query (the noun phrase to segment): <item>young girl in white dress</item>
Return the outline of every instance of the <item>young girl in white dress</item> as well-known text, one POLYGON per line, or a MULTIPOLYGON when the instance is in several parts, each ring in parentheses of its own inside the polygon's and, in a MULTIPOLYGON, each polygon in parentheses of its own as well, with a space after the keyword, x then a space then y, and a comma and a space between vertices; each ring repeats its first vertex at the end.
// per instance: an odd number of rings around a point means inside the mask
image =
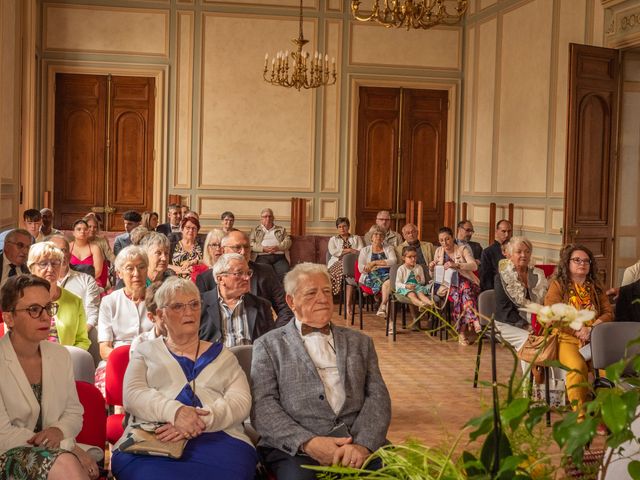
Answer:
POLYGON ((432 302, 428 296, 430 293, 429 287, 425 285, 426 279, 422 266, 417 264, 417 251, 415 247, 411 246, 404 246, 402 253, 404 263, 398 268, 395 288, 398 295, 406 296, 416 307, 423 308, 432 304, 432 302))

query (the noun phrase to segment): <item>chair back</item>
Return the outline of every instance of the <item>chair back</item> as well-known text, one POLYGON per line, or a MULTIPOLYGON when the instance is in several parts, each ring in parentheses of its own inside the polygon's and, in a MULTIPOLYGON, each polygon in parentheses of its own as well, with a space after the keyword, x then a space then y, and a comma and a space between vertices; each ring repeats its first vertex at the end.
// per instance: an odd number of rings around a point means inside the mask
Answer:
MULTIPOLYGON (((592 362, 595 369, 603 369, 616 362, 622 359, 631 359, 636 355, 640 354, 640 345, 636 344, 631 346, 627 349, 627 344, 631 341, 640 337, 640 322, 606 322, 595 326, 591 333, 592 362)), ((625 367, 624 374, 629 375, 634 374, 633 367, 630 363, 625 367)))
POLYGON ((236 357, 247 378, 248 381, 250 381, 251 368, 252 356, 252 345, 242 345, 238 346, 234 346, 229 349, 236 357))
POLYGON ((541 269, 544 273, 546 278, 550 278, 552 276, 556 269, 557 265, 555 264, 537 264, 539 265, 535 265, 535 267, 541 269))
POLYGON ((105 375, 105 397, 108 404, 121 406, 123 403, 123 389, 124 377, 129 361, 129 357, 130 345, 123 345, 113 350, 107 359, 105 375))
POLYGON ((331 258, 332 257, 330 252, 327 249, 325 256, 325 264, 329 264, 328 263, 331 258))
POLYGON ((397 273, 399 266, 398 264, 394 264, 389 267, 390 268, 389 273, 389 278, 390 282, 391 292, 395 292, 396 290, 396 283, 397 273))
POLYGON ((359 255, 355 253, 348 253, 342 257, 343 267, 343 272, 345 277, 352 278, 356 278, 356 272, 358 257, 359 255))
POLYGON ((77 442, 98 447, 103 450, 106 442, 106 414, 105 401, 100 391, 92 384, 81 381, 76 381, 76 387, 79 399, 84 409, 82 429, 76 438, 77 442))
POLYGON ((491 290, 486 290, 480 293, 478 297, 478 310, 481 315, 480 319, 481 325, 485 325, 489 322, 481 316, 491 319, 495 314, 496 307, 495 302, 495 293, 493 289, 489 289, 491 290))
POLYGON ((87 351, 75 346, 65 346, 71 357, 74 373, 75 380, 94 384, 95 380, 95 364, 92 355, 87 351))

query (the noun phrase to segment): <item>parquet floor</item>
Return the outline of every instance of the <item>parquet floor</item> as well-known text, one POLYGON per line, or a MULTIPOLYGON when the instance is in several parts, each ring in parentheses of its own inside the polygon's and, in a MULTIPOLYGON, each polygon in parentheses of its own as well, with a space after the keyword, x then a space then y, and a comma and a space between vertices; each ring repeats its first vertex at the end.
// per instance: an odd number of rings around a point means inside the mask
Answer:
MULTIPOLYGON (((363 333, 372 337, 377 351, 381 370, 392 399, 392 418, 388 439, 394 443, 402 442, 409 437, 417 439, 430 446, 450 445, 468 420, 481 413, 491 402, 491 392, 489 387, 479 385, 476 390, 472 386, 477 346, 460 346, 456 340, 442 341, 423 332, 402 330, 399 313, 397 342, 385 336, 385 320, 370 313, 365 313, 363 333)), ((497 352, 498 381, 506 381, 512 365, 512 357, 506 349, 498 345, 497 352)), ((480 380, 490 381, 491 372, 490 351, 489 344, 485 343, 483 347, 480 375, 480 380)), ((338 325, 350 326, 350 322, 337 315, 337 306, 333 321, 338 325)), ((467 441, 466 433, 462 438, 463 443, 467 441)), ((353 328, 359 328, 357 315, 356 324, 353 328)))

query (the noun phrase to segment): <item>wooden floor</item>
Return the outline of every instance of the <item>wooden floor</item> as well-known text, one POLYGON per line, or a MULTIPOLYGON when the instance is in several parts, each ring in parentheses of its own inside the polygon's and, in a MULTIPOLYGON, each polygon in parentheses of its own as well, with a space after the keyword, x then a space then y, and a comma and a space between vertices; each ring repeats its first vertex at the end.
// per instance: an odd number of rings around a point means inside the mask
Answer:
MULTIPOLYGON (((396 342, 385 336, 385 320, 370 313, 365 313, 363 332, 373 339, 379 359, 380 367, 392 399, 392 418, 388 439, 395 444, 410 437, 415 438, 430 446, 450 445, 468 420, 482 412, 491 402, 491 392, 489 387, 472 388, 477 346, 461 346, 456 340, 442 341, 423 332, 402 330, 398 314, 398 333, 396 342)), ((506 349, 498 345, 497 351, 498 381, 504 381, 512 365, 512 357, 506 349)), ((489 344, 484 343, 479 380, 489 381, 491 369, 489 344)), ((337 315, 337 306, 333 321, 338 325, 351 326, 337 315)), ((468 436, 463 434, 462 441, 466 442, 468 436)), ((357 314, 356 326, 351 328, 359 328, 357 314)))

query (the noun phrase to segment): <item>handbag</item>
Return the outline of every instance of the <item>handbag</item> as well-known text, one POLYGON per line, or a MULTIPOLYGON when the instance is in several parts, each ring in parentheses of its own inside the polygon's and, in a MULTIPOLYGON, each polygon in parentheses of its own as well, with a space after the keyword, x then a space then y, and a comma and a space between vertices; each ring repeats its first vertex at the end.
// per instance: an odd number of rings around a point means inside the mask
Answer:
POLYGON ((529 334, 527 339, 517 353, 519 359, 537 366, 544 365, 547 361, 558 360, 558 334, 551 334, 546 337, 533 334, 529 334))
POLYGON ((150 423, 146 424, 136 424, 132 425, 124 441, 120 444, 119 449, 121 452, 143 455, 160 456, 178 459, 182 456, 187 440, 183 439, 178 441, 161 441, 156 438, 155 431, 161 424, 150 423))

